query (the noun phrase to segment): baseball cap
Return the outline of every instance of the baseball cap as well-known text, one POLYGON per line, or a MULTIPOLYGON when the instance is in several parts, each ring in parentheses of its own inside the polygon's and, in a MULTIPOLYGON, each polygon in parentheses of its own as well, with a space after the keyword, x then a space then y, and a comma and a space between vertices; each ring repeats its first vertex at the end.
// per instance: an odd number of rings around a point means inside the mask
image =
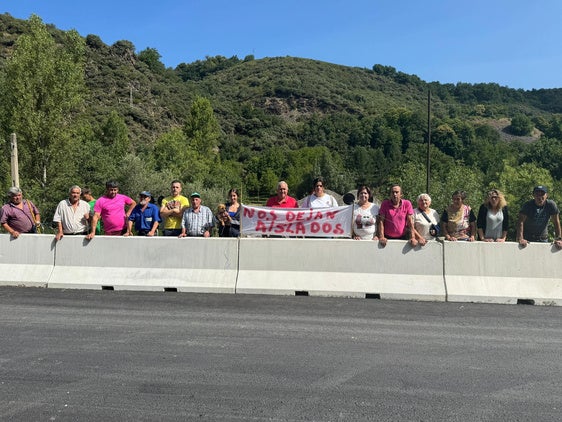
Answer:
POLYGON ((139 196, 152 197, 151 193, 148 191, 142 191, 139 196))
POLYGON ((533 190, 533 193, 537 191, 542 191, 546 193, 548 193, 548 191, 547 187, 542 185, 540 185, 536 186, 533 190))
POLYGON ((194 192, 189 196, 193 198, 193 197, 197 197, 199 198, 202 196, 197 192, 194 192))

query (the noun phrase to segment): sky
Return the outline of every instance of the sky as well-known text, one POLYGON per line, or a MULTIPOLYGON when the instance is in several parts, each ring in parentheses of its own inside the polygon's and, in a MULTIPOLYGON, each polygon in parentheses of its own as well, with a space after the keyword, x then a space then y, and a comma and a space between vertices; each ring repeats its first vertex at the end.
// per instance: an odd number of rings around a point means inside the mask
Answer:
POLYGON ((375 63, 394 67, 399 71, 416 75, 426 82, 455 83, 494 83, 516 89, 562 88, 562 26, 559 22, 562 12, 562 0, 515 1, 511 0, 320 0, 111 0, 82 1, 78 0, 0 0, 0 13, 8 13, 15 18, 28 19, 34 13, 45 22, 63 30, 74 29, 83 36, 95 33, 109 46, 119 40, 132 41, 138 53, 147 48, 155 48, 168 68, 218 55, 227 57, 252 55, 256 58, 287 56, 307 58, 348 66, 371 68, 375 63))

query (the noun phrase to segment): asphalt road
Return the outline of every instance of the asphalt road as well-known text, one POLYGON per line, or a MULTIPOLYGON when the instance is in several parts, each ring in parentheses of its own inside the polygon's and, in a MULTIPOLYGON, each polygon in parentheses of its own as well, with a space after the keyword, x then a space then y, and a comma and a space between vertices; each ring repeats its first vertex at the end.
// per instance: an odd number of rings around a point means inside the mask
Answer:
POLYGON ((2 287, 0 291, 0 419, 8 421, 163 421, 190 420, 213 421, 360 421, 364 420, 453 421, 558 421, 562 419, 562 307, 403 302, 362 299, 104 291, 64 290, 2 287))

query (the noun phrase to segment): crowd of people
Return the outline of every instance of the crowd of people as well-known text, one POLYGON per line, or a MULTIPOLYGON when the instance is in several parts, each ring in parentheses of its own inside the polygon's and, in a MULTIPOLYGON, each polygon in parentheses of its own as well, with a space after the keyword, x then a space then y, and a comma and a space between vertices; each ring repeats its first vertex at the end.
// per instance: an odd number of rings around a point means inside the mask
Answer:
MULTIPOLYGON (((170 186, 170 195, 161 199, 157 206, 150 191, 139 192, 138 202, 126 195, 119 193, 119 184, 114 181, 107 181, 104 195, 97 199, 93 197, 91 189, 72 186, 66 199, 58 203, 53 218, 56 240, 60 241, 65 236, 82 235, 90 240, 102 233, 108 236, 156 236, 160 232, 163 236, 186 237, 210 237, 215 233, 221 237, 239 237, 241 233, 241 211, 240 192, 236 189, 229 189, 227 202, 219 205, 215 214, 202 203, 201 195, 194 191, 188 198, 182 195, 182 183, 175 179, 170 186)), ((359 240, 378 240, 383 248, 389 239, 407 240, 412 246, 424 245, 429 241, 441 237, 448 241, 465 241, 506 242, 509 225, 509 213, 504 194, 496 189, 490 189, 476 216, 471 207, 465 203, 466 193, 460 190, 453 192, 451 204, 440 214, 431 207, 431 197, 425 193, 418 195, 416 209, 403 195, 400 184, 390 186, 389 197, 379 205, 373 203, 371 189, 364 185, 358 187, 356 200, 353 205, 352 238, 359 240)), ((548 188, 540 184, 533 189, 533 199, 524 203, 520 209, 516 229, 516 240, 523 248, 530 242, 549 242, 548 228, 551 221, 555 234, 554 245, 562 250, 562 234, 557 204, 548 197, 548 188)), ((39 233, 41 228, 41 214, 32 201, 23 198, 21 189, 13 187, 8 190, 9 201, 0 209, 0 225, 15 239, 23 233, 39 233)), ((301 209, 338 207, 337 199, 326 192, 324 178, 315 178, 310 195, 303 199, 301 209)), ((289 195, 289 186, 284 180, 277 184, 276 194, 268 199, 265 207, 280 208, 299 208, 299 202, 289 195)))

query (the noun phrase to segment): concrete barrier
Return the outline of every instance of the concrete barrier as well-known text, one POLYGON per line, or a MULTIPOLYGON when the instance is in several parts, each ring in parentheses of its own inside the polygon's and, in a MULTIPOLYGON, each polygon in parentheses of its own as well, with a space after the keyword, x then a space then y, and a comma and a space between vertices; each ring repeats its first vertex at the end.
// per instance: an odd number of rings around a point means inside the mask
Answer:
POLYGON ((54 236, 50 235, 23 234, 19 238, 15 239, 8 234, 0 234, 0 285, 7 286, 46 287, 49 278, 54 267, 55 256, 55 252, 54 236))
POLYGON ((98 236, 87 242, 84 237, 65 236, 56 246, 56 264, 47 286, 53 288, 71 288, 133 290, 164 290, 190 292, 234 293, 237 273, 238 239, 232 238, 186 238, 182 239, 166 237, 147 238, 143 237, 116 237, 98 236))
POLYGON ((405 241, 389 241, 384 249, 375 241, 370 242, 345 239, 280 239, 242 238, 240 242, 239 275, 236 289, 236 293, 295 294, 305 294, 321 296, 367 297, 379 297, 383 299, 395 299, 441 301, 445 301, 445 290, 443 272, 442 244, 433 241, 424 247, 411 248, 405 241))
POLYGON ((454 302, 477 302, 513 304, 518 303, 529 303, 547 305, 562 305, 562 252, 549 244, 532 243, 525 248, 521 248, 516 242, 494 243, 444 242, 444 268, 447 291, 447 300, 454 302))

